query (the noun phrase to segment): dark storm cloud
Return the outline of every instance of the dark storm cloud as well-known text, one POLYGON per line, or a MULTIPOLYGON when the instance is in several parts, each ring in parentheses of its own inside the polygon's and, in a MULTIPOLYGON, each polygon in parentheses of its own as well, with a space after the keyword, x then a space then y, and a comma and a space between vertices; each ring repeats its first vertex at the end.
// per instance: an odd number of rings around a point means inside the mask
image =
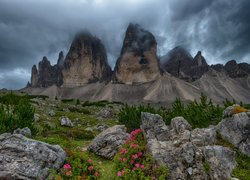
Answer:
POLYGON ((158 44, 158 56, 166 54, 170 49, 180 45, 186 47, 194 56, 198 50, 201 50, 209 63, 223 63, 228 60, 233 59, 240 61, 250 62, 250 31, 249 12, 250 4, 248 0, 234 1, 236 0, 123 0, 57 0, 0 0, 0 88, 4 87, 11 88, 20 88, 24 86, 30 78, 30 69, 33 64, 37 64, 45 54, 54 64, 61 49, 66 54, 75 33, 86 29, 101 39, 105 45, 108 55, 110 65, 113 67, 120 52, 125 31, 129 22, 139 23, 146 29, 150 30, 156 37, 158 44))

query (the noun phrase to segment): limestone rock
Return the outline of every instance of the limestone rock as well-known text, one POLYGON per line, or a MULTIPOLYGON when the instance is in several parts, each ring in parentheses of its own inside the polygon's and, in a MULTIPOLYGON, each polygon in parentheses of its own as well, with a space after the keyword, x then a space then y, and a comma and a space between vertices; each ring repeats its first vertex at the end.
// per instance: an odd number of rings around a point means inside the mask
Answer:
POLYGON ((72 127, 74 126, 70 119, 68 117, 64 116, 60 117, 60 122, 61 126, 65 126, 72 127))
POLYGON ((107 61, 107 56, 105 48, 101 41, 97 38, 86 32, 83 32, 76 35, 72 43, 69 51, 65 59, 64 63, 64 67, 62 71, 63 77, 63 87, 74 87, 81 86, 88 83, 95 82, 99 82, 106 81, 110 80, 111 76, 111 69, 107 61))
POLYGON ((33 65, 31 72, 31 85, 32 87, 36 87, 38 84, 37 85, 38 81, 38 71, 36 65, 33 65))
POLYGON ((229 117, 233 115, 234 113, 234 108, 237 107, 241 107, 237 104, 232 105, 234 106, 230 106, 226 108, 223 112, 223 117, 229 117))
POLYGON ((35 122, 38 122, 40 118, 40 115, 36 113, 35 113, 33 118, 35 122))
POLYGON ((157 47, 157 43, 154 36, 149 32, 143 29, 137 24, 130 24, 127 29, 125 37, 123 42, 123 46, 121 51, 120 56, 117 61, 114 71, 114 81, 120 83, 128 84, 141 83, 152 81, 158 78, 161 74, 160 70, 159 61, 156 54, 157 47))
POLYGON ((170 126, 166 126, 161 116, 148 113, 141 113, 142 123, 141 128, 147 141, 148 150, 152 155, 158 164, 165 165, 168 167, 170 172, 169 179, 202 179, 206 180, 213 179, 220 179, 225 180, 230 179, 230 175, 233 169, 236 165, 235 156, 234 152, 227 148, 214 145, 216 137, 216 129, 213 127, 192 130, 192 128, 184 118, 180 117, 172 119, 170 126), (209 172, 206 171, 204 165, 206 162, 209 167, 209 172))
POLYGON ((231 117, 229 117, 224 119, 217 125, 217 129, 223 139, 231 143, 241 151, 242 153, 247 155, 250 156, 250 119, 246 112, 244 112, 242 113, 235 114, 231 117))
POLYGON ((11 135, 11 134, 6 133, 1 135, 0 136, 0 179, 23 179, 27 180, 40 179, 46 179, 50 173, 50 169, 58 170, 62 166, 64 162, 66 157, 65 153, 60 146, 56 145, 51 145, 38 141, 26 138, 26 137, 20 134, 15 134, 11 135))
POLYGON ((97 116, 105 119, 109 118, 113 118, 114 116, 114 114, 113 109, 109 108, 103 108, 105 109, 101 109, 99 113, 98 112, 97 116))
POLYGON ((21 129, 19 128, 15 130, 14 130, 13 134, 22 134, 23 136, 30 137, 32 136, 31 131, 28 127, 26 127, 21 129))
POLYGON ((95 154, 99 155, 108 159, 112 159, 118 151, 121 145, 125 143, 125 141, 129 136, 128 132, 127 134, 126 131, 126 127, 123 125, 116 125, 114 126, 109 128, 104 131, 97 136, 91 143, 88 147, 88 150, 95 153, 95 154))

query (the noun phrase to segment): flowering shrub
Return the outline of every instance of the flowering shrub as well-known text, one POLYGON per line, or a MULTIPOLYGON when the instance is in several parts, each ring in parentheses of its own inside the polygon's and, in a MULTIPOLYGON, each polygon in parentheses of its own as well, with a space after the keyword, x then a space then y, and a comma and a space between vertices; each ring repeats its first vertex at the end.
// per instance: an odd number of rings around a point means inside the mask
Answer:
POLYGON ((167 177, 168 172, 166 168, 155 165, 155 164, 150 156, 145 153, 146 151, 146 143, 143 136, 142 130, 138 129, 136 129, 130 133, 130 137, 126 140, 125 144, 122 146, 117 154, 114 159, 116 176, 119 178, 132 179, 143 179, 141 178, 161 179, 167 177))
POLYGON ((56 176, 55 174, 55 179, 60 180, 64 179, 68 180, 83 179, 97 179, 100 175, 100 174, 95 165, 93 164, 92 159, 87 159, 87 160, 83 158, 79 155, 71 155, 67 160, 67 162, 60 171, 56 176))

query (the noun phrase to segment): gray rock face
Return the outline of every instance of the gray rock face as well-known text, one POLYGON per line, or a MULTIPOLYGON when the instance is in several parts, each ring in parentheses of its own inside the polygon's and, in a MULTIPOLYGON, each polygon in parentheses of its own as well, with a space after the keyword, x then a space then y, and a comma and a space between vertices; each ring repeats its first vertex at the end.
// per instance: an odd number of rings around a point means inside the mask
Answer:
POLYGON ((72 43, 69 51, 65 59, 64 63, 64 67, 62 71, 63 75, 63 87, 74 87, 81 86, 88 83, 97 82, 109 81, 111 79, 111 75, 112 71, 107 61, 107 56, 105 48, 101 41, 96 37, 92 36, 91 33, 83 32, 76 35, 72 43))
POLYGON ((65 126, 72 127, 74 126, 70 119, 68 117, 64 116, 60 117, 60 122, 61 126, 65 126))
POLYGON ((123 125, 116 125, 114 126, 109 128, 104 131, 97 136, 91 143, 88 147, 88 151, 94 152, 95 154, 99 155, 108 159, 112 159, 118 151, 120 146, 122 145, 129 136, 128 132, 127 134, 126 131, 126 127, 123 125))
POLYGON ((26 127, 22 129, 19 128, 15 130, 14 130, 13 134, 22 134, 23 136, 30 137, 32 136, 31 131, 28 127, 26 127))
POLYGON ((232 117, 226 118, 221 121, 217 126, 217 130, 223 139, 231 143, 236 147, 243 153, 249 156, 250 156, 250 119, 246 112, 245 114, 244 112, 242 113, 234 114, 232 117))
POLYGON ((188 122, 183 117, 178 117, 173 119, 170 126, 166 126, 161 116, 148 113, 142 113, 142 123, 141 128, 146 138, 149 151, 158 164, 166 165, 169 169, 170 174, 168 179, 202 179, 206 180, 211 179, 216 179, 225 180, 230 179, 230 175, 232 170, 236 165, 234 152, 227 148, 214 145, 216 138, 216 129, 213 127, 193 130, 188 122), (209 170, 205 170, 205 165, 209 166, 209 170))
POLYGON ((65 160, 66 156, 65 152, 61 148, 60 146, 56 145, 51 145, 41 142, 29 139, 20 134, 16 134, 12 135, 7 133, 0 135, 0 179, 4 179, 8 180, 15 179, 31 180, 36 179, 46 179, 50 173, 50 169, 58 170, 63 164, 65 160))
POLYGON ((117 61, 114 71, 114 81, 120 83, 128 84, 143 83, 155 80, 161 75, 159 61, 156 54, 157 48, 157 43, 154 36, 149 32, 140 27, 138 24, 131 24, 127 27, 125 38, 124 37, 123 45, 120 56, 117 61))
POLYGON ((163 57, 162 56, 163 68, 165 70, 174 76, 182 79, 186 81, 193 81, 199 79, 203 74, 209 70, 209 66, 206 61, 204 57, 202 56, 201 51, 198 51, 197 55, 193 58, 184 48, 180 47, 176 47, 163 57))

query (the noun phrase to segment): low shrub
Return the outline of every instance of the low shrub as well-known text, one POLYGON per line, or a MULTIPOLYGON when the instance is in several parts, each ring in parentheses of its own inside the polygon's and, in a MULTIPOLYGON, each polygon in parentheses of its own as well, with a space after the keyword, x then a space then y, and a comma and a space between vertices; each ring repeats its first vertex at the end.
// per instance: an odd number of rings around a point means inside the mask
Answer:
POLYGON ((195 101, 188 103, 186 106, 178 99, 174 102, 169 110, 167 115, 165 121, 168 125, 170 123, 171 119, 177 116, 181 116, 185 118, 192 126, 194 128, 202 128, 206 127, 210 125, 215 125, 221 121, 223 112, 224 109, 218 105, 214 105, 211 100, 212 99, 208 99, 208 97, 202 94, 199 102, 195 101))
POLYGON ((100 175, 100 173, 97 167, 93 164, 92 159, 86 159, 79 154, 77 154, 70 152, 70 156, 67 158, 66 162, 63 167, 64 168, 61 168, 59 173, 54 173, 54 179, 59 180, 66 180, 85 179, 97 179, 100 175))
POLYGON ((150 155, 146 154, 146 143, 144 139, 142 131, 140 129, 136 129, 130 133, 130 138, 126 140, 125 144, 122 146, 117 154, 114 159, 114 169, 117 178, 132 179, 148 179, 146 178, 155 179, 165 179, 168 175, 168 169, 165 167, 161 166, 157 166, 150 155))
POLYGON ((11 132, 16 129, 19 128, 29 127, 31 130, 33 135, 37 133, 37 131, 33 124, 34 110, 34 109, 31 104, 29 98, 26 96, 19 96, 12 93, 10 93, 5 95, 0 98, 1 105, 0 106, 0 133, 9 132, 11 132))
POLYGON ((147 112, 161 115, 165 120, 167 114, 166 110, 163 108, 161 108, 157 109, 149 105, 132 106, 126 105, 122 108, 121 108, 118 114, 118 117, 119 123, 124 124, 127 128, 129 132, 133 131, 135 129, 140 128, 141 122, 141 112, 147 112))

